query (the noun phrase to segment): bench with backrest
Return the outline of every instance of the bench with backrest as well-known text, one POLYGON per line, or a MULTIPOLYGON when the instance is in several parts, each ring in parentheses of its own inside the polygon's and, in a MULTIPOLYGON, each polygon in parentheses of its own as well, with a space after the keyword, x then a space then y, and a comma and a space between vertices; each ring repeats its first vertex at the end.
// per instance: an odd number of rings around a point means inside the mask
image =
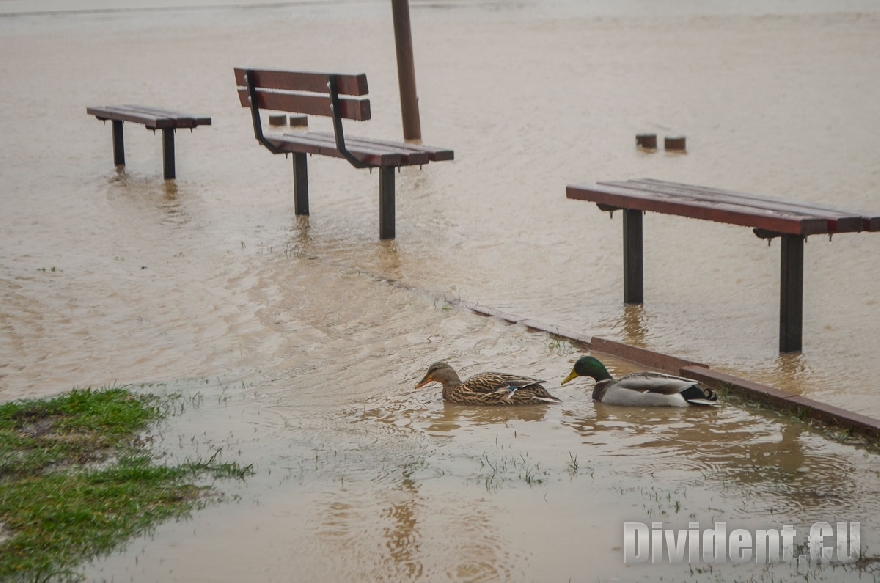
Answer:
POLYGON ((781 238, 781 275, 779 352, 800 352, 802 348, 803 298, 803 244, 808 235, 868 231, 880 231, 880 215, 858 212, 810 202, 790 201, 721 189, 649 179, 622 181, 605 181, 592 184, 567 185, 567 198, 594 202, 603 211, 623 210, 624 284, 624 303, 640 305, 643 301, 643 213, 649 211, 751 227, 758 237, 770 240, 777 237, 781 238))
POLYGON ((366 74, 342 74, 262 69, 234 68, 241 106, 250 108, 255 136, 258 142, 274 154, 293 154, 295 214, 309 215, 307 155, 312 154, 343 158, 356 168, 379 168, 379 225, 380 239, 395 239, 395 169, 401 166, 424 165, 433 162, 453 159, 453 152, 448 149, 361 137, 345 137, 342 119, 361 121, 370 120, 371 114, 366 74), (331 117, 333 132, 307 132, 264 134, 260 109, 331 117))
POLYGON ((163 155, 164 177, 169 180, 176 177, 174 138, 174 130, 186 128, 191 130, 200 125, 211 125, 211 118, 206 116, 199 116, 188 113, 140 105, 117 105, 113 106, 95 106, 87 107, 87 113, 102 121, 112 120, 112 134, 115 166, 125 166, 125 159, 123 139, 123 122, 129 122, 143 124, 149 130, 161 130, 163 135, 163 155))

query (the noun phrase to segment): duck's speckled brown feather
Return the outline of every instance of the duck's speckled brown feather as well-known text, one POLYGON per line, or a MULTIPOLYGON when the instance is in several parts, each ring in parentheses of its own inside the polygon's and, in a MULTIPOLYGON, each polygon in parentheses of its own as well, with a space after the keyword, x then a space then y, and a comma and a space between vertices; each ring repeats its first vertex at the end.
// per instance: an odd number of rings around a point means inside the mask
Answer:
POLYGON ((451 366, 445 363, 436 363, 430 366, 428 371, 416 388, 423 386, 431 382, 439 382, 443 385, 442 394, 444 400, 451 403, 468 405, 499 406, 547 404, 561 401, 552 395, 540 384, 544 381, 512 374, 493 372, 479 373, 462 382, 451 366))

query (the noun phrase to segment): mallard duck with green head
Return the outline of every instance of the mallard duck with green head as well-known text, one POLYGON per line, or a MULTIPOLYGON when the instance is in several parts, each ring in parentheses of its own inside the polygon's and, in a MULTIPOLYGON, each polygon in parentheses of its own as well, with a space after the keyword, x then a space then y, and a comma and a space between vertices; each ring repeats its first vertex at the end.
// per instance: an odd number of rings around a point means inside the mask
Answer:
POLYGON ((462 382, 454 369, 446 362, 438 362, 431 365, 422 380, 417 384, 416 389, 433 382, 442 384, 442 396, 445 402, 466 405, 499 406, 536 405, 560 402, 560 400, 552 395, 541 385, 543 381, 527 377, 504 373, 490 372, 476 374, 462 382))
POLYGON ((588 376, 596 379, 591 399, 607 404, 629 406, 661 406, 686 407, 691 405, 702 406, 716 406, 717 396, 711 389, 700 386, 696 380, 654 372, 636 372, 617 379, 613 378, 604 365, 597 359, 591 356, 583 356, 575 363, 572 372, 561 382, 564 384, 579 376, 588 376))

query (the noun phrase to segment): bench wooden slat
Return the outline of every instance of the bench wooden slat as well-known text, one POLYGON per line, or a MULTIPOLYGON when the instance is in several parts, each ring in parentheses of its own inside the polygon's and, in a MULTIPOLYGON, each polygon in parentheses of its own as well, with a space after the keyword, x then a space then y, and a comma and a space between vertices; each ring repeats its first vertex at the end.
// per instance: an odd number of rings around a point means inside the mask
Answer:
MULTIPOLYGON (((446 161, 454 159, 454 152, 449 149, 436 147, 420 144, 401 143, 388 140, 369 138, 369 142, 373 144, 393 147, 405 151, 424 153, 428 155, 430 161, 446 161)), ((320 132, 311 132, 316 135, 333 135, 320 132)), ((350 138, 346 136, 346 144, 350 138)), ((351 138, 355 140, 361 138, 351 138)))
MULTIPOLYGON (((395 153, 401 156, 402 165, 421 165, 428 164, 432 159, 429 152, 409 148, 407 144, 365 137, 351 136, 345 136, 345 142, 347 147, 356 147, 379 152, 395 153)), ((295 133, 285 134, 290 136, 307 135, 317 139, 327 141, 335 145, 335 135, 323 132, 311 132, 308 134, 299 134, 295 133)))
POLYGON ((786 208, 796 212, 814 213, 820 215, 824 214, 838 220, 838 232, 867 231, 880 231, 880 215, 846 209, 834 206, 806 201, 792 201, 776 198, 759 196, 741 192, 711 187, 704 187, 681 183, 648 178, 626 181, 633 183, 648 185, 658 185, 664 188, 680 189, 698 193, 707 193, 718 196, 729 197, 744 204, 748 201, 754 201, 754 206, 782 210, 786 208), (840 226, 843 219, 843 225, 859 225, 852 229, 840 226))
POLYGON ((194 128, 198 125, 212 125, 212 121, 210 117, 205 116, 201 116, 187 112, 180 111, 141 105, 125 104, 124 107, 142 111, 146 113, 151 113, 157 116, 162 116, 178 120, 178 123, 183 122, 194 122, 194 128))
POLYGON ((835 224, 834 232, 856 232, 864 230, 871 230, 871 218, 859 212, 806 201, 791 201, 770 197, 759 196, 735 191, 648 179, 626 181, 629 184, 636 184, 641 188, 675 194, 679 196, 692 196, 698 199, 713 201, 721 200, 744 206, 789 212, 817 218, 826 218, 835 224))
POLYGON ((86 112, 103 121, 111 120, 144 124, 148 129, 159 129, 174 128, 176 125, 174 120, 164 116, 158 116, 154 114, 149 114, 129 108, 119 107, 88 107, 86 112))
MULTIPOLYGON (((273 91, 257 90, 258 108, 279 111, 296 112, 314 115, 331 116, 330 97, 305 93, 288 93, 273 91)), ((369 120, 371 116, 370 103, 368 99, 361 99, 340 96, 340 116, 344 118, 359 121, 369 120)), ((249 97, 246 89, 239 88, 238 93, 241 105, 245 107, 250 107, 249 97)))
POLYGON ((630 188, 656 194, 676 197, 676 200, 691 200, 698 204, 718 205, 722 203, 736 206, 745 211, 749 210, 778 212, 813 219, 823 219, 828 221, 828 232, 856 232, 862 230, 862 217, 851 213, 846 214, 835 211, 811 209, 795 204, 786 204, 786 201, 763 198, 751 195, 740 197, 732 192, 716 192, 700 187, 690 188, 660 183, 633 181, 602 181, 596 184, 630 188))
MULTIPOLYGON (((367 139, 361 139, 354 137, 346 136, 346 149, 364 162, 368 158, 373 160, 382 161, 377 166, 397 166, 419 164, 425 164, 429 161, 426 155, 410 159, 410 154, 401 150, 374 144, 367 139)), ((322 153, 331 153, 335 156, 340 156, 336 146, 335 137, 327 134, 307 133, 296 134, 292 133, 283 135, 283 139, 288 143, 300 143, 304 145, 321 147, 322 153)))
MULTIPOLYGON (((318 139, 309 138, 307 133, 302 136, 290 136, 278 134, 274 135, 267 135, 266 139, 275 146, 289 152, 323 155, 342 158, 334 143, 318 139)), ((402 161, 400 155, 388 152, 369 151, 353 147, 348 150, 359 159, 364 162, 377 167, 394 166, 400 166, 402 161)))
MULTIPOLYGON (((292 91, 300 91, 329 94, 327 85, 329 74, 320 72, 296 71, 287 71, 271 69, 253 69, 255 85, 259 88, 292 91)), ((366 74, 337 74, 337 89, 340 95, 364 96, 368 93, 366 74)), ((246 87, 245 76, 246 68, 236 67, 234 69, 236 82, 239 87, 246 87)))
POLYGON ((856 213, 814 205, 808 202, 790 201, 768 197, 764 197, 706 187, 664 182, 648 179, 647 180, 609 181, 602 181, 598 184, 623 184, 651 191, 691 197, 697 200, 713 202, 727 202, 742 206, 814 216, 821 215, 832 219, 845 218, 861 219, 860 215, 856 213))
POLYGON ((362 148, 370 151, 391 153, 400 156, 400 165, 422 165, 427 164, 431 161, 429 153, 413 151, 393 145, 382 144, 375 141, 371 138, 363 138, 352 136, 346 136, 346 147, 350 149, 354 148, 358 149, 362 148))
POLYGON ((165 129, 194 128, 200 125, 211 125, 211 117, 197 116, 186 113, 144 106, 127 104, 118 106, 93 106, 87 107, 87 113, 96 117, 101 120, 113 120, 143 124, 150 129, 165 129))
POLYGON ((784 234, 807 235, 830 232, 827 219, 808 218, 797 214, 739 206, 726 203, 709 203, 649 192, 635 188, 597 184, 567 185, 566 194, 567 198, 590 201, 618 208, 656 212, 751 227, 784 234))

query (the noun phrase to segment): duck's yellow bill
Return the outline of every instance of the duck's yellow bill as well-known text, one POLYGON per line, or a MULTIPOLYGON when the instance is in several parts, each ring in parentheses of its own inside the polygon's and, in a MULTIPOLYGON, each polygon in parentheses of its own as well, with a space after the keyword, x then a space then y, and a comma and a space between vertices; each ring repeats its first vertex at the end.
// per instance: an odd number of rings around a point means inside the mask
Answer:
POLYGON ((579 376, 578 373, 573 370, 572 370, 570 374, 560 383, 563 384, 563 385, 567 383, 572 380, 578 376, 579 376))

